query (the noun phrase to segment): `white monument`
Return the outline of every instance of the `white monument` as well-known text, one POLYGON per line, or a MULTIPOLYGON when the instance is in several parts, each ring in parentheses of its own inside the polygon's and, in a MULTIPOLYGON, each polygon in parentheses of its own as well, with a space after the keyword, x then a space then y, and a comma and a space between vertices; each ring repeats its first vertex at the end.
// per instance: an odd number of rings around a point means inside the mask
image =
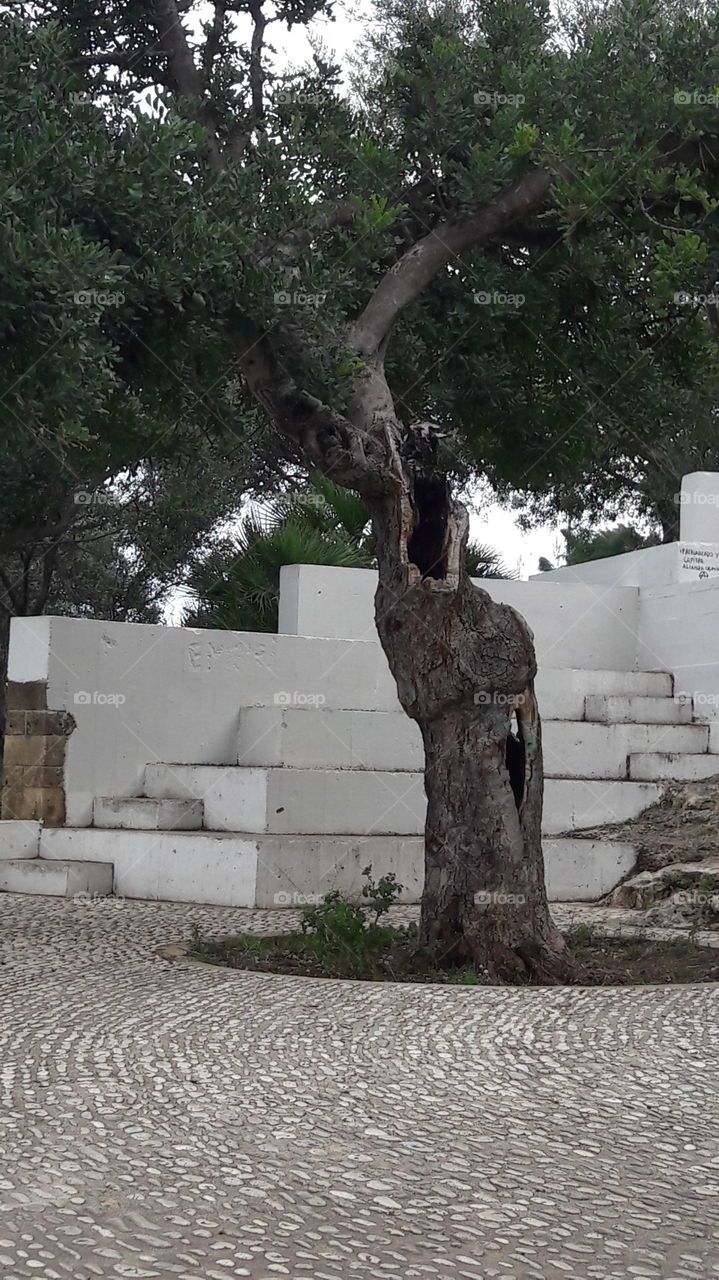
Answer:
POLYGON ((678 544, 678 581, 702 580, 719 575, 719 474, 714 472, 693 472, 683 478, 679 499, 680 507, 680 540, 678 544))

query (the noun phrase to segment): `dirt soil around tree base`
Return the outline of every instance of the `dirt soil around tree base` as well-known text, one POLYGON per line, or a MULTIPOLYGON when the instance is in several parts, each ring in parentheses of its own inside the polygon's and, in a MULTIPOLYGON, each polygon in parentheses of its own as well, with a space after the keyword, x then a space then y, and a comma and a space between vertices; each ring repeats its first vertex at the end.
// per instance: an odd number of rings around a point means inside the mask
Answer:
MULTIPOLYGON (((260 937, 248 934, 219 938, 194 937, 188 956, 202 962, 241 970, 309 977, 355 978, 359 980, 462 985, 503 985, 470 967, 445 968, 419 946, 413 930, 385 928, 382 945, 361 957, 354 955, 325 957, 308 934, 296 933, 260 937)), ((577 962, 575 985, 589 987, 600 986, 719 982, 719 950, 694 943, 691 938, 681 937, 670 940, 655 940, 645 937, 610 937, 580 924, 565 935, 577 962)))
POLYGON ((670 784, 662 800, 635 819, 624 823, 597 827, 567 834, 588 839, 619 841, 634 845, 639 853, 636 871, 655 871, 674 863, 719 861, 719 775, 702 781, 670 784))

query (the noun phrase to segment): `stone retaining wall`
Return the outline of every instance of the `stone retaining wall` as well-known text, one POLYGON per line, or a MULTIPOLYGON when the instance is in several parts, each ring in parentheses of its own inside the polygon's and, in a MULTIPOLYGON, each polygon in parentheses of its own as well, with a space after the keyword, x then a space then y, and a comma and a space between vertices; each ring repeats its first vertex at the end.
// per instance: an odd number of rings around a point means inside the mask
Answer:
POLYGON ((66 711, 47 710, 47 683, 42 681, 20 682, 10 681, 7 686, 7 709, 4 748, 3 785, 0 803, 1 819, 42 820, 46 826, 59 827, 65 822, 64 764, 67 739, 75 727, 74 717, 66 711))

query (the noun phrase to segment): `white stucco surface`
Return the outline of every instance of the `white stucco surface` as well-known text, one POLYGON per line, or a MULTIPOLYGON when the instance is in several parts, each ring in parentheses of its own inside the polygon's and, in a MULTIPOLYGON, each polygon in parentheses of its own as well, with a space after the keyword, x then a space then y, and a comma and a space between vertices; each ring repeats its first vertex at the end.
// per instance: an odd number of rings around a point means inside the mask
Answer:
MULTIPOLYGON (((594 584, 583 582, 516 581, 482 579, 475 582, 495 600, 512 605, 522 613, 532 629, 540 666, 620 670, 635 670, 639 595, 636 586, 594 584)), ((374 597, 378 578, 374 570, 347 569, 310 565, 295 565, 282 568, 279 625, 282 633, 318 637, 341 637, 378 641, 374 620, 374 597)))

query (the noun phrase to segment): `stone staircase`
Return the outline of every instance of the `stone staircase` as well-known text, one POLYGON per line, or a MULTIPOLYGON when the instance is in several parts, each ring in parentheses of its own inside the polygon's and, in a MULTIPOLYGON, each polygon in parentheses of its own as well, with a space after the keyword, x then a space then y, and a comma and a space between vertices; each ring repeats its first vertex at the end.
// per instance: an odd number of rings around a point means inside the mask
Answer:
MULTIPOLYGON (((398 711, 368 711, 267 704, 240 709, 236 759, 223 764, 147 763, 141 796, 95 798, 91 828, 42 828, 37 823, 2 822, 0 833, 0 890, 68 895, 116 892, 120 896, 265 907, 296 904, 335 888, 356 891, 363 867, 370 863, 376 876, 393 870, 404 887, 404 901, 416 901, 422 891, 424 806, 422 741, 416 725, 398 711)), ((665 673, 556 669, 543 672, 537 682, 543 721, 545 775, 545 857, 550 898, 593 898, 606 894, 633 869, 634 849, 618 842, 582 840, 581 830, 631 819, 661 798, 667 780, 708 777, 719 771, 718 727, 695 719, 691 699, 673 696, 672 677, 665 673)))

